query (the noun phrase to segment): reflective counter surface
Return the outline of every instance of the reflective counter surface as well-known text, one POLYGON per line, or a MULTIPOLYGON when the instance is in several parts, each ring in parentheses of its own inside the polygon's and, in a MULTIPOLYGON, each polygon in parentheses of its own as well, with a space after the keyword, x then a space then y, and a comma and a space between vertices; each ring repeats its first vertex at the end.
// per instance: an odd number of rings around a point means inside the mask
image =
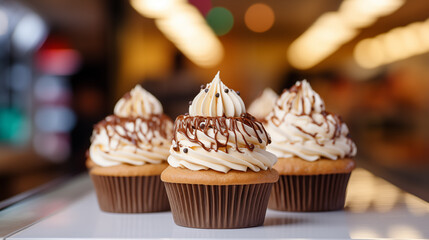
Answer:
POLYGON ((358 169, 353 172, 348 189, 346 208, 342 211, 311 213, 293 213, 268 210, 264 225, 259 227, 242 229, 222 230, 191 229, 175 225, 170 212, 142 214, 117 214, 101 212, 98 207, 90 179, 86 174, 78 177, 58 189, 15 205, 0 212, 0 236, 9 239, 46 239, 50 238, 75 239, 147 238, 151 239, 162 238, 174 239, 179 238, 186 239, 190 238, 211 239, 262 239, 283 239, 287 238, 324 239, 429 239, 429 203, 403 191, 384 180, 362 169, 358 169))

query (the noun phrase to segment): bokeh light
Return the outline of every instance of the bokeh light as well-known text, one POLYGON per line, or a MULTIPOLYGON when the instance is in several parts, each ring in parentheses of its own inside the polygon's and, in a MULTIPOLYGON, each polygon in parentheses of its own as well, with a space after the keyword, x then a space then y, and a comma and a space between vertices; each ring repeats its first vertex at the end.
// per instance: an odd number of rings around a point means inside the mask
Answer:
POLYGON ((178 10, 171 13, 168 18, 164 18, 156 19, 155 24, 166 37, 175 44, 177 48, 183 52, 185 56, 192 60, 196 64, 202 67, 212 67, 218 64, 223 57, 224 51, 221 43, 214 33, 206 23, 204 19, 196 8, 190 5, 184 5, 176 9, 178 10))
POLYGON ((429 52, 429 46, 428 42, 429 36, 429 19, 424 22, 415 22, 403 27, 397 27, 385 33, 380 34, 374 37, 361 40, 356 46, 354 50, 354 58, 359 65, 364 68, 374 68, 390 63, 424 53, 429 52))
POLYGON ((218 36, 221 36, 226 34, 232 29, 234 21, 232 13, 227 9, 222 7, 215 7, 210 10, 206 17, 206 20, 208 24, 218 36))
POLYGON ((155 19, 155 23, 157 27, 187 58, 200 67, 212 67, 218 64, 223 57, 224 51, 221 43, 205 20, 203 15, 204 11, 208 11, 211 7, 211 2, 204 0, 199 1, 193 4, 185 0, 131 0, 131 6, 143 16, 155 19))
POLYGON ((212 7, 212 3, 211 0, 189 0, 188 2, 193 5, 200 11, 203 16, 206 16, 212 7))
POLYGON ((0 35, 3 35, 7 33, 8 29, 9 21, 7 15, 7 14, 4 10, 0 9, 0 35))
POLYGON ((275 20, 275 16, 274 12, 271 7, 265 4, 261 3, 258 3, 251 5, 247 10, 244 18, 246 26, 252 31, 260 33, 265 32, 270 29, 273 25, 275 20))
POLYGON ((131 6, 144 16, 150 18, 163 18, 168 17, 170 13, 176 11, 176 8, 186 3, 186 1, 184 0, 130 0, 130 2, 131 6))

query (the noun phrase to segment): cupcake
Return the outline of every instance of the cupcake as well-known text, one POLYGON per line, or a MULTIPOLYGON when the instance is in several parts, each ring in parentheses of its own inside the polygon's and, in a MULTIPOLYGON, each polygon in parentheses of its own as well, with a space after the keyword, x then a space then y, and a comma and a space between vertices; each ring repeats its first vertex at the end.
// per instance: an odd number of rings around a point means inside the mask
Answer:
POLYGON ((263 224, 272 184, 278 180, 278 173, 272 167, 277 159, 275 155, 265 150, 270 139, 262 124, 247 112, 238 92, 228 88, 221 81, 218 73, 213 81, 202 88, 189 107, 189 114, 178 116, 174 126, 174 136, 168 159, 169 167, 162 173, 161 178, 165 185, 175 223, 181 226, 197 228, 214 228, 218 229, 251 227, 263 224))
POLYGON ((159 101, 151 94, 138 85, 119 100, 114 109, 114 115, 110 115, 94 126, 87 162, 88 169, 95 188, 100 209, 107 212, 128 213, 156 212, 169 210, 168 200, 164 186, 160 179, 160 173, 168 166, 167 161, 173 133, 173 123, 170 118, 163 114, 163 109, 159 101))
POLYGON ((260 121, 264 121, 266 117, 272 110, 275 104, 275 103, 279 96, 270 88, 265 88, 261 95, 254 100, 250 105, 248 109, 248 113, 252 114, 254 117, 260 121))
POLYGON ((272 143, 266 148, 278 157, 278 161, 274 167, 280 174, 279 181, 274 185, 269 202, 269 208, 278 210, 303 212, 308 211, 323 211, 336 210, 344 208, 346 189, 350 175, 355 166, 353 158, 356 153, 356 146, 350 138, 347 126, 338 115, 327 112, 323 101, 306 80, 298 82, 289 90, 285 90, 277 101, 273 110, 266 118, 266 129, 271 134, 272 143))

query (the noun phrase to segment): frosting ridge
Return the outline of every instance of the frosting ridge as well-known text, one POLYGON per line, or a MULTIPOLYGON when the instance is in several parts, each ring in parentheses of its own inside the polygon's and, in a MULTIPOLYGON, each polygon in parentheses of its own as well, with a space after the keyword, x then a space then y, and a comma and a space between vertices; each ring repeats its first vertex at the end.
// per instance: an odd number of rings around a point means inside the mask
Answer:
POLYGON ((171 166, 176 167, 183 167, 192 170, 202 170, 211 169, 227 173, 231 169, 242 171, 252 170, 256 172, 270 168, 274 165, 277 159, 274 155, 265 150, 267 145, 270 141, 269 137, 262 124, 255 119, 250 115, 244 113, 242 117, 205 117, 179 116, 175 122, 175 134, 169 156, 168 161, 171 166))
POLYGON ((168 159, 168 163, 173 167, 186 168, 192 170, 206 170, 211 169, 217 171, 226 173, 231 170, 244 171, 251 170, 256 172, 269 169, 276 163, 277 159, 275 155, 265 150, 271 140, 262 123, 258 121, 251 115, 246 112, 244 104, 239 95, 234 91, 228 88, 220 81, 219 71, 213 81, 205 86, 194 99, 189 109, 189 115, 182 115, 176 118, 174 129, 174 135, 168 159))
POLYGON ((124 95, 117 103, 114 108, 114 115, 122 117, 149 117, 150 115, 161 114, 163 113, 163 109, 161 103, 150 93, 144 89, 140 85, 136 85, 132 90, 124 95))
POLYGON ((89 152, 92 161, 98 165, 104 167, 113 166, 121 164, 135 165, 154 164, 158 164, 163 162, 167 159, 171 142, 173 127, 172 121, 166 115, 154 115, 149 118, 124 118, 112 115, 107 117, 102 121, 95 125, 91 141, 89 152))
POLYGON ((277 101, 273 110, 266 118, 266 127, 272 138, 272 143, 267 149, 280 157, 289 157, 296 156, 309 161, 314 161, 321 158, 326 158, 334 160, 339 158, 352 157, 356 154, 356 146, 349 136, 349 129, 339 116, 325 111, 325 104, 318 94, 314 91, 306 80, 298 82, 289 90, 285 90, 277 101))
POLYGON ((91 145, 89 151, 89 155, 92 161, 100 166, 107 167, 122 164, 132 165, 157 164, 164 162, 168 158, 171 141, 173 134, 173 122, 166 115, 162 114, 162 107, 159 101, 151 94, 145 90, 140 85, 136 85, 132 90, 119 100, 114 109, 114 115, 107 116, 106 118, 95 125, 91 139, 91 145))
POLYGON ((212 82, 207 84, 204 89, 201 89, 198 95, 193 99, 192 103, 189 108, 189 116, 196 116, 217 117, 215 116, 237 117, 246 112, 245 106, 240 96, 233 90, 226 87, 220 79, 219 75, 220 70, 212 81, 212 82))

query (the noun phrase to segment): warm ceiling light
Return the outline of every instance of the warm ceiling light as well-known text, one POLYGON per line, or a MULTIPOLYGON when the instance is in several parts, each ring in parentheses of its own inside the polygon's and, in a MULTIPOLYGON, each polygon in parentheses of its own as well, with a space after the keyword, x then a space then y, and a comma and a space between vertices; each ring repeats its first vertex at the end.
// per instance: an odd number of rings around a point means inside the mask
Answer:
POLYGON ((186 0, 130 0, 130 5, 134 8, 141 14, 145 17, 150 18, 157 18, 168 17, 169 13, 173 11, 174 11, 176 7, 186 4, 186 0))
POLYGON ((378 41, 372 41, 368 39, 365 41, 363 41, 359 43, 356 47, 356 49, 360 49, 355 54, 355 58, 358 63, 362 66, 366 68, 372 68, 381 64, 384 60, 384 55, 382 51, 381 50, 382 44, 378 41))
POLYGON ((356 28, 360 28, 367 27, 373 24, 379 17, 388 15, 396 11, 399 7, 403 5, 404 0, 345 0, 340 7, 339 12, 344 20, 351 26, 356 28))
POLYGON ((184 0, 131 0, 131 5, 143 16, 155 19, 155 24, 166 37, 189 59, 197 65, 203 67, 212 67, 220 63, 224 53, 223 47, 221 43, 214 33, 207 24, 204 18, 196 8, 184 0))
POLYGON ((373 38, 364 39, 357 44, 354 50, 354 58, 359 65, 365 68, 373 68, 413 56, 427 52, 429 52, 429 19, 425 22, 418 22, 410 24, 404 27, 400 27, 393 29, 386 33, 377 36, 373 38))
POLYGON ((288 61, 294 66, 301 69, 307 69, 314 66, 338 49, 343 43, 348 41, 354 37, 358 33, 353 29, 349 28, 336 12, 330 12, 324 14, 320 17, 317 20, 308 30, 292 43, 287 53, 288 61))
POLYGON ((271 7, 265 4, 261 3, 258 3, 251 5, 246 11, 244 20, 247 27, 251 30, 258 33, 266 32, 268 30, 273 26, 275 20, 275 16, 274 12, 271 7))
POLYGON ((196 8, 184 5, 180 7, 167 18, 162 18, 155 21, 156 25, 164 34, 167 38, 175 44, 177 48, 183 52, 190 60, 202 67, 210 67, 214 66, 220 62, 223 56, 223 48, 220 42, 201 16, 196 8))
POLYGON ((310 28, 295 40, 290 46, 287 53, 287 57, 291 65, 300 69, 308 69, 316 65, 332 54, 344 44, 354 38, 359 32, 359 28, 366 27, 374 23, 378 18, 392 13, 404 4, 404 0, 345 0, 341 5, 338 12, 331 12, 322 14, 310 28))

